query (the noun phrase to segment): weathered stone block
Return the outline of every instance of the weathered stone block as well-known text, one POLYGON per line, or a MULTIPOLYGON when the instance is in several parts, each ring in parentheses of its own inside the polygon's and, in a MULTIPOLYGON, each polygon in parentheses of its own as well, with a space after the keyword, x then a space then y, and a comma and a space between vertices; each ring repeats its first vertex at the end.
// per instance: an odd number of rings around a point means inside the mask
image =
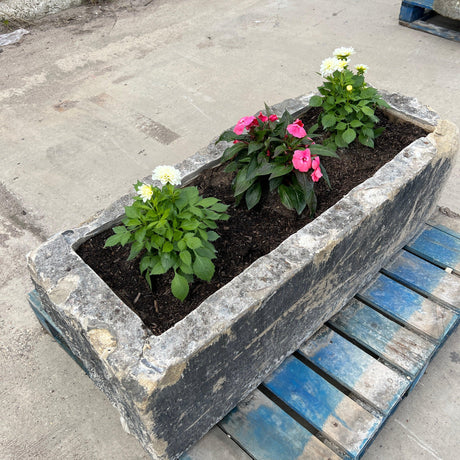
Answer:
MULTIPOLYGON (((83 363, 96 385, 102 389, 121 413, 124 426, 139 439, 154 459, 174 459, 199 438, 253 389, 308 337, 333 315, 375 274, 391 255, 413 237, 433 211, 442 186, 450 170, 457 147, 458 129, 414 100, 397 95, 384 93, 394 115, 422 126, 431 133, 407 147, 369 179, 357 187, 326 212, 283 242, 278 248, 256 261, 242 273, 206 300, 194 311, 168 331, 159 336, 152 336, 141 321, 75 253, 75 249, 85 240, 120 221, 131 198, 127 194, 85 225, 56 235, 28 256, 29 268, 46 312, 57 325, 70 349, 83 363)), ((216 164, 226 146, 212 144, 178 165, 186 182, 194 177, 204 168, 216 164)), ((275 109, 280 113, 286 108, 292 113, 299 114, 308 109, 308 95, 280 103, 275 109)))

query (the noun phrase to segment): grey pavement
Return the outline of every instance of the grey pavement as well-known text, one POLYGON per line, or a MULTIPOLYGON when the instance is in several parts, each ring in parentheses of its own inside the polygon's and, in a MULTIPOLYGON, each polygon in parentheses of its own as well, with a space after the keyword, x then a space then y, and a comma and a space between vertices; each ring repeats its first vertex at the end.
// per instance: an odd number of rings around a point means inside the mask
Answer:
MULTIPOLYGON (((359 1, 267 0, 226 1, 184 0, 116 0, 100 6, 82 6, 35 23, 21 43, 5 47, 0 56, 0 416, 0 459, 99 459, 130 460, 148 458, 136 440, 123 431, 116 410, 60 347, 41 329, 24 297, 31 288, 24 255, 52 234, 79 224, 126 192, 158 164, 172 164, 194 153, 240 118, 268 105, 314 90, 322 81, 316 73, 322 60, 338 46, 352 46, 358 51, 352 62, 369 64, 369 81, 378 88, 414 96, 460 127, 460 44, 397 25, 400 3, 396 0, 359 1)), ((398 408, 366 454, 365 460, 457 459, 460 446, 458 432, 459 424, 460 336, 457 330, 435 358, 417 388, 398 408)), ((444 210, 436 218, 460 231, 460 167, 458 162, 438 204, 444 210)))

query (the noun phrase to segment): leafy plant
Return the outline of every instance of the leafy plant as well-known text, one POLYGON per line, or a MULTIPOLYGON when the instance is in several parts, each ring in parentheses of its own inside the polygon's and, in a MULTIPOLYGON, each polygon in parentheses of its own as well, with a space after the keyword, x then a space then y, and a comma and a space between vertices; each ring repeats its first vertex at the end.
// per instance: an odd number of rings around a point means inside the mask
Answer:
POLYGON ((214 274, 215 269, 212 259, 216 258, 216 250, 212 242, 218 239, 219 235, 214 231, 217 227, 216 220, 228 220, 229 216, 225 212, 229 207, 213 197, 202 198, 196 187, 175 188, 180 184, 180 172, 174 168, 167 166, 160 166, 154 170, 152 178, 160 180, 162 184, 161 189, 138 181, 134 186, 137 194, 132 205, 125 207, 126 218, 122 221, 123 225, 112 228, 115 233, 106 240, 105 247, 130 244, 131 248, 128 260, 132 260, 141 254, 140 268, 151 288, 151 276, 164 274, 170 270, 174 272, 171 288, 172 294, 183 301, 189 293, 189 283, 193 282, 195 276, 200 279, 210 281, 214 274))
POLYGON ((259 113, 257 117, 242 117, 233 130, 224 132, 217 142, 225 141, 234 143, 225 150, 221 162, 229 162, 225 172, 237 172, 232 184, 237 205, 244 198, 248 209, 251 209, 259 203, 263 193, 267 189, 271 192, 277 191, 283 205, 290 210, 295 210, 300 215, 308 205, 311 215, 315 212, 317 203, 313 185, 323 176, 330 187, 326 171, 319 157, 324 156, 338 157, 334 151, 314 142, 305 129, 300 119, 295 120, 286 110, 280 120, 266 105, 266 114, 259 113))
POLYGON ((349 69, 350 56, 355 53, 353 48, 339 48, 334 51, 334 57, 328 58, 323 61, 321 67, 321 74, 326 80, 318 89, 322 96, 313 96, 310 101, 310 106, 322 107, 323 111, 320 116, 319 121, 324 129, 331 134, 325 141, 325 145, 330 144, 340 148, 345 148, 357 138, 365 146, 374 148, 374 139, 380 135, 384 129, 374 127, 379 120, 375 113, 375 106, 388 107, 387 103, 382 99, 375 88, 370 87, 366 84, 364 76, 369 67, 363 64, 355 65, 356 73, 349 69))

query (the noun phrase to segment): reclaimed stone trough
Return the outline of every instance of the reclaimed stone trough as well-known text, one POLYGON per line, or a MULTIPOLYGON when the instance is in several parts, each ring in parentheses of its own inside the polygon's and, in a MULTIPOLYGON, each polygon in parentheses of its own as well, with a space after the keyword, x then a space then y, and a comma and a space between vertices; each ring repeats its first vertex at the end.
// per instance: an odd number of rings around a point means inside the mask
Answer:
MULTIPOLYGON (((89 375, 120 412, 123 426, 138 439, 153 459, 174 459, 201 437, 310 336, 343 307, 394 253, 405 245, 421 228, 434 209, 442 187, 450 171, 457 148, 458 129, 416 101, 397 94, 381 93, 391 107, 390 114, 423 127, 428 133, 403 150, 372 177, 354 189, 322 215, 288 238, 276 249, 256 261, 242 273, 203 302, 199 307, 170 329, 159 336, 153 336, 135 313, 127 307, 75 252, 79 245, 96 234, 118 223, 123 218, 124 206, 131 203, 131 194, 125 195, 102 213, 80 227, 57 234, 28 255, 28 266, 44 310, 63 342, 87 370, 89 375)), ((217 165, 227 143, 212 144, 176 166, 181 170, 184 185, 202 170, 217 165)), ((272 107, 279 115, 286 109, 297 116, 307 111, 310 96, 300 96, 272 107)))

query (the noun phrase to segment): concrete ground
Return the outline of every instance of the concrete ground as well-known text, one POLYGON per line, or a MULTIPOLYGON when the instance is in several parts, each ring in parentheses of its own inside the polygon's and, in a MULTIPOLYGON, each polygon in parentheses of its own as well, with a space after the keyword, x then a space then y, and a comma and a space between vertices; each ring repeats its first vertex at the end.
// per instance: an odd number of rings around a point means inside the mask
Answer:
MULTIPOLYGON (((24 295, 32 288, 25 265, 25 254, 57 231, 75 226, 116 199, 158 164, 173 164, 196 151, 242 116, 292 96, 310 92, 322 82, 317 73, 322 60, 338 46, 353 46, 358 52, 353 62, 369 64, 369 81, 377 87, 414 96, 460 126, 460 44, 397 25, 400 0, 359 1, 267 0, 213 0, 116 0, 100 6, 79 7, 35 23, 21 43, 5 47, 0 55, 0 256, 0 459, 104 459, 123 460, 148 459, 138 442, 123 431, 116 411, 70 358, 42 330, 28 306, 24 295)), ((457 331, 438 354, 413 393, 398 408, 364 458, 368 460, 457 459, 458 453, 460 350, 457 331)), ((444 223, 460 230, 460 168, 458 164, 440 199, 444 223)))

